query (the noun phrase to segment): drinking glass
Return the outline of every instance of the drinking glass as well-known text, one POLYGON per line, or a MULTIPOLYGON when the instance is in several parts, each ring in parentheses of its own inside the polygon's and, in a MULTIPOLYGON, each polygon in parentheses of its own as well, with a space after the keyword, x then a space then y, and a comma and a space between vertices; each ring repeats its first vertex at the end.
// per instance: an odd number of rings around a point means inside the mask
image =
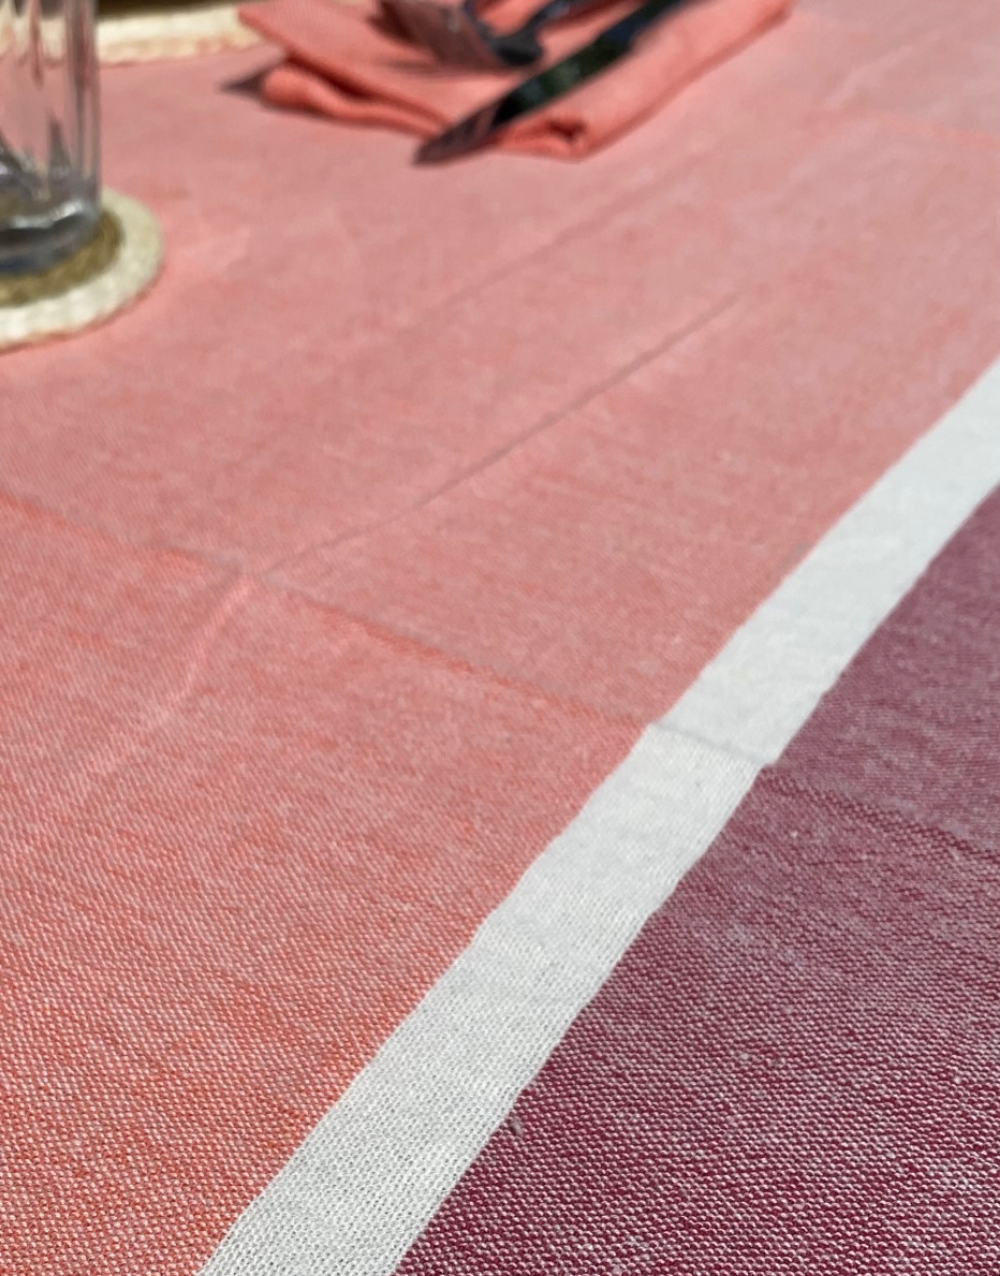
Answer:
POLYGON ((94 229, 100 213, 98 61, 96 51, 94 0, 0 0, 0 272, 28 272, 46 268, 85 242, 94 229))

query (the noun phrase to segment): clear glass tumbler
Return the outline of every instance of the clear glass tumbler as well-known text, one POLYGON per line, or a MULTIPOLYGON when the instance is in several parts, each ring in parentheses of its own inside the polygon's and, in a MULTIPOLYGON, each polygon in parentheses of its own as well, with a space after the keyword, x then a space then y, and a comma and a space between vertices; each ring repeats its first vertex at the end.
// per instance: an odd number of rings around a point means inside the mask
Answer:
POLYGON ((92 232, 100 215, 98 63, 96 50, 94 0, 0 0, 0 271, 7 273, 44 269, 82 244, 92 232))

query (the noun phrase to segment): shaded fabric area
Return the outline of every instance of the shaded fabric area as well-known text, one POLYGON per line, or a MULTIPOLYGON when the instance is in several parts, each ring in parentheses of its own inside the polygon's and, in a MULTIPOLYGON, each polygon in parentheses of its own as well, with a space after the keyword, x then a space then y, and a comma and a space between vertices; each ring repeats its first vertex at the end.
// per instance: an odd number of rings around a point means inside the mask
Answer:
POLYGON ((982 507, 862 652, 778 764, 763 772, 723 834, 648 926, 400 1267, 401 1276, 534 1276, 548 1271, 598 1276, 693 1271, 713 1276, 753 1273, 989 1273, 1000 1259, 1000 773, 1000 497, 997 493, 982 507))

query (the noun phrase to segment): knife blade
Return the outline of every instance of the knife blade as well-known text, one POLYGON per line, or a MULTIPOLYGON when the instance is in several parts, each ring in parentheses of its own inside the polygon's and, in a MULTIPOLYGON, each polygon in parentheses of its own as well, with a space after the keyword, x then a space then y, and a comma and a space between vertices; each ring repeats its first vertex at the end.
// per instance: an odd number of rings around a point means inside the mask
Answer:
POLYGON ((671 12, 689 4, 692 0, 646 0, 637 9, 603 30, 587 44, 545 70, 531 76, 508 92, 422 144, 416 152, 415 162, 419 164, 440 163, 482 148, 519 118, 538 111, 608 69, 629 53, 643 34, 671 12))

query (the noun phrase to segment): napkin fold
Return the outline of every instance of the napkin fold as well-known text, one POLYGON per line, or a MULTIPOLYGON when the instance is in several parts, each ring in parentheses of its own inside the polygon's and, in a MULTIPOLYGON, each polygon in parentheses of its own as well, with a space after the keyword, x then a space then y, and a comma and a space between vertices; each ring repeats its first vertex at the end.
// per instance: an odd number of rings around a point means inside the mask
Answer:
MULTIPOLYGON (((286 60, 263 77, 262 90, 267 101, 278 106, 316 111, 343 122, 384 126, 427 138, 508 90, 531 71, 493 73, 442 66, 431 54, 389 32, 372 8, 341 4, 334 0, 265 0, 241 10, 241 20, 287 52, 286 60)), ((732 53, 785 14, 794 0, 696 0, 652 29, 633 52, 613 68, 540 111, 518 121, 497 140, 502 149, 566 158, 581 158, 602 147, 656 111, 671 96, 714 63, 732 53)), ((636 7, 641 0, 610 0, 607 5, 550 27, 545 35, 546 66, 588 42, 599 31, 636 7)), ((513 29, 538 7, 540 0, 498 0, 488 8, 489 23, 499 30, 513 29)))

